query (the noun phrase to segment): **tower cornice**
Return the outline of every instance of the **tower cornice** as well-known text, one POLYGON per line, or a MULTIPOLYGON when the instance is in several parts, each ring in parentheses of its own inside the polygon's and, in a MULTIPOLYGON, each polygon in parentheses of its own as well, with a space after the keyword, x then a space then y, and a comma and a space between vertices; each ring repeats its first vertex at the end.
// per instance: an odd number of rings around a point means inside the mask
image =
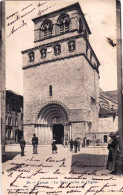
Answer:
POLYGON ((77 57, 82 56, 87 60, 91 67, 97 71, 98 74, 99 72, 98 67, 93 65, 84 53, 81 53, 77 54, 73 54, 63 57, 59 57, 55 59, 43 61, 44 62, 37 63, 30 65, 23 66, 22 70, 23 69, 26 69, 38 66, 45 64, 50 63, 57 61, 68 59, 77 57))

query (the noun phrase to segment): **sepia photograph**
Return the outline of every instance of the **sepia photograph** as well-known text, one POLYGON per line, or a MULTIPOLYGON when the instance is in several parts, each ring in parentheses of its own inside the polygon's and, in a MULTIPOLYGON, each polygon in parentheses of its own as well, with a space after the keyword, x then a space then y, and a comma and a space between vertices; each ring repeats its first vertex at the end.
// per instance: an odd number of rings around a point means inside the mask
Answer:
POLYGON ((120 0, 105 0, 49 1, 8 1, 0 2, 0 112, 1 134, 1 195, 18 195, 22 194, 45 195, 65 195, 69 194, 78 195, 123 195, 123 88, 122 46, 121 27, 121 4, 120 0))

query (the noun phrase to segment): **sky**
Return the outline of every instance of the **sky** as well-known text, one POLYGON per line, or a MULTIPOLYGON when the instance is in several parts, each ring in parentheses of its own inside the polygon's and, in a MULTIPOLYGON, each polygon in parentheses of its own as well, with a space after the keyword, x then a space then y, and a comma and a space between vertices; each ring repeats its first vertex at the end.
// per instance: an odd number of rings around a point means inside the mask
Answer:
POLYGON ((112 47, 109 43, 107 38, 111 39, 115 45, 116 41, 116 0, 81 0, 79 1, 6 1, 6 89, 11 90, 23 96, 23 83, 22 56, 21 51, 34 47, 34 24, 32 19, 37 17, 67 6, 77 2, 79 2, 88 24, 92 34, 89 36, 89 40, 93 49, 95 52, 98 59, 100 63, 99 73, 100 77, 99 82, 100 88, 105 91, 111 91, 117 89, 117 59, 116 46, 112 47))

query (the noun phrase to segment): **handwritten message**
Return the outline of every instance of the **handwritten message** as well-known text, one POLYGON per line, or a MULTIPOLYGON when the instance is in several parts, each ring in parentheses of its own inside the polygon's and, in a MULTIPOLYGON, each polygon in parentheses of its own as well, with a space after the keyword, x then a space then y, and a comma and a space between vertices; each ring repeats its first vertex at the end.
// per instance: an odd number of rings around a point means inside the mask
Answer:
POLYGON ((36 195, 41 194, 45 195, 50 194, 56 195, 61 194, 71 194, 75 195, 80 193, 84 195, 108 194, 112 192, 118 194, 123 194, 123 185, 120 186, 116 176, 110 174, 105 172, 103 166, 97 166, 93 167, 84 165, 81 161, 76 161, 71 163, 70 159, 65 158, 61 158, 50 156, 42 160, 41 160, 35 156, 30 157, 32 158, 25 158, 23 163, 16 160, 9 163, 10 168, 3 174, 4 181, 7 181, 6 185, 7 185, 5 194, 32 194, 36 195), (70 163, 70 166, 67 165, 70 163))
POLYGON ((23 28, 28 25, 28 20, 27 16, 31 15, 30 16, 30 21, 32 16, 31 14, 35 11, 36 14, 35 17, 38 17, 42 15, 42 13, 43 13, 56 5, 56 3, 51 4, 53 5, 48 5, 48 4, 47 0, 46 2, 37 2, 36 6, 32 3, 22 8, 22 9, 11 14, 6 17, 6 27, 9 28, 9 34, 6 36, 9 37, 19 30, 23 28))

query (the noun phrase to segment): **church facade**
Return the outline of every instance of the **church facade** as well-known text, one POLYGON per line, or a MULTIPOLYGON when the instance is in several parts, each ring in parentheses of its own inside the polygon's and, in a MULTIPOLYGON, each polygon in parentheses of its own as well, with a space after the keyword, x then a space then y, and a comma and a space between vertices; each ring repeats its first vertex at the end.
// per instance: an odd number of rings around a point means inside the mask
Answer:
POLYGON ((60 144, 63 138, 68 140, 78 138, 82 139, 87 132, 97 132, 98 126, 99 98, 99 62, 94 51, 89 42, 89 35, 91 34, 90 30, 80 6, 78 2, 69 6, 45 15, 33 19, 34 25, 34 47, 24 51, 22 51, 23 59, 24 90, 24 135, 27 143, 31 144, 32 133, 36 133, 39 139, 39 144, 43 145, 47 145, 51 144, 52 140, 55 139, 57 144, 60 144))

